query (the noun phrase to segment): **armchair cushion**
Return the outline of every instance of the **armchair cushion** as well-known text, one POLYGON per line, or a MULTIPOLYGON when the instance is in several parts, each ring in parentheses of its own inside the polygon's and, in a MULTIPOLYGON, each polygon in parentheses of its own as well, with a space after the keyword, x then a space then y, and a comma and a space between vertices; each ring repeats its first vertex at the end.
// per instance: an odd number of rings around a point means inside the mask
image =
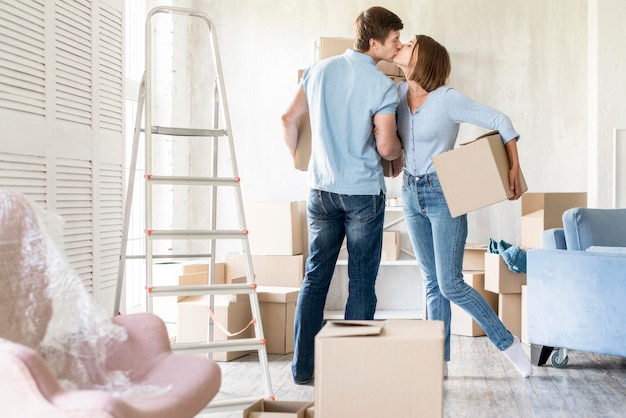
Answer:
POLYGON ((615 247, 595 246, 589 246, 586 251, 589 252, 612 253, 613 254, 626 254, 626 247, 615 247))
POLYGON ((543 248, 548 249, 566 249, 566 245, 564 232, 563 228, 554 228, 543 231, 543 248))

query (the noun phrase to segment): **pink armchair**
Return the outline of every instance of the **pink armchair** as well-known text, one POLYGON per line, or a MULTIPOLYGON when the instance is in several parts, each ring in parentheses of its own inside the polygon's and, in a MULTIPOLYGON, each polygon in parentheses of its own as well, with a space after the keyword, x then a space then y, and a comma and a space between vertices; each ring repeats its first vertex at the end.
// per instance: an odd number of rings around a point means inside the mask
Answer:
POLYGON ((36 210, 25 197, 16 193, 0 190, 0 417, 93 418, 182 418, 195 416, 214 398, 221 384, 221 370, 215 362, 206 358, 173 355, 163 320, 152 314, 144 313, 105 318, 72 271, 65 271, 64 258, 44 229, 36 210))

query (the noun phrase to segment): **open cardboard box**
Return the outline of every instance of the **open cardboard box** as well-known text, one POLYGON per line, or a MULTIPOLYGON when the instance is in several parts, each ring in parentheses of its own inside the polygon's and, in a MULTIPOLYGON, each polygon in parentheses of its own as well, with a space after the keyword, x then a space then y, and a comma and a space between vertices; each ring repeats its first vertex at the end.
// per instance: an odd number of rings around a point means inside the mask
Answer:
POLYGON ((315 341, 315 415, 325 418, 342 418, 349 417, 370 418, 393 417, 443 417, 443 323, 438 321, 390 319, 385 321, 329 321, 317 335, 315 341))
POLYGON ((261 399, 243 411, 243 418, 306 418, 307 411, 313 404, 312 402, 300 401, 274 401, 267 399, 261 399))

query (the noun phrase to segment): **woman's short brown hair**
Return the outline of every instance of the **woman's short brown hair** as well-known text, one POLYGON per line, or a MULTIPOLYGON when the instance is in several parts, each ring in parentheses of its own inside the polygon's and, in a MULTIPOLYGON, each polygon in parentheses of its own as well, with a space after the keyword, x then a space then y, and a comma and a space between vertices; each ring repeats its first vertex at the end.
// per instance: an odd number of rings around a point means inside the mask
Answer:
POLYGON ((445 85, 451 72, 451 65, 449 55, 445 47, 427 35, 417 35, 413 55, 417 54, 414 67, 411 70, 408 76, 410 80, 416 81, 422 88, 428 92, 432 91, 441 86, 445 85))

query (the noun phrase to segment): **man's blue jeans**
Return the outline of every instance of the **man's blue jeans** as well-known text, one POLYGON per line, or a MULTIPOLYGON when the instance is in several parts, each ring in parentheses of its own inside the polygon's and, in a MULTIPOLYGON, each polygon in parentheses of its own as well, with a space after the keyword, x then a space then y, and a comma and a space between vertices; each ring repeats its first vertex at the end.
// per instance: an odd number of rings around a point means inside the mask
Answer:
POLYGON ((462 265, 467 234, 467 215, 462 215, 452 219, 436 173, 431 173, 421 176, 413 176, 405 171, 403 175, 402 195, 403 199, 403 209, 410 239, 425 282, 428 319, 443 321, 445 334, 444 359, 450 361, 450 323, 451 319, 450 302, 454 303, 467 312, 483 329, 490 339, 499 350, 507 349, 513 342, 513 336, 504 326, 494 311, 479 293, 465 282, 462 273, 462 265))
POLYGON ((348 250, 348 298, 344 315, 345 319, 368 320, 373 319, 376 308, 375 284, 381 257, 384 214, 384 194, 374 195, 342 195, 311 189, 307 206, 309 249, 304 278, 296 305, 294 331, 294 352, 292 368, 295 383, 305 383, 313 379, 314 365, 314 338, 323 325, 323 314, 326 300, 338 255, 345 236, 348 250))

